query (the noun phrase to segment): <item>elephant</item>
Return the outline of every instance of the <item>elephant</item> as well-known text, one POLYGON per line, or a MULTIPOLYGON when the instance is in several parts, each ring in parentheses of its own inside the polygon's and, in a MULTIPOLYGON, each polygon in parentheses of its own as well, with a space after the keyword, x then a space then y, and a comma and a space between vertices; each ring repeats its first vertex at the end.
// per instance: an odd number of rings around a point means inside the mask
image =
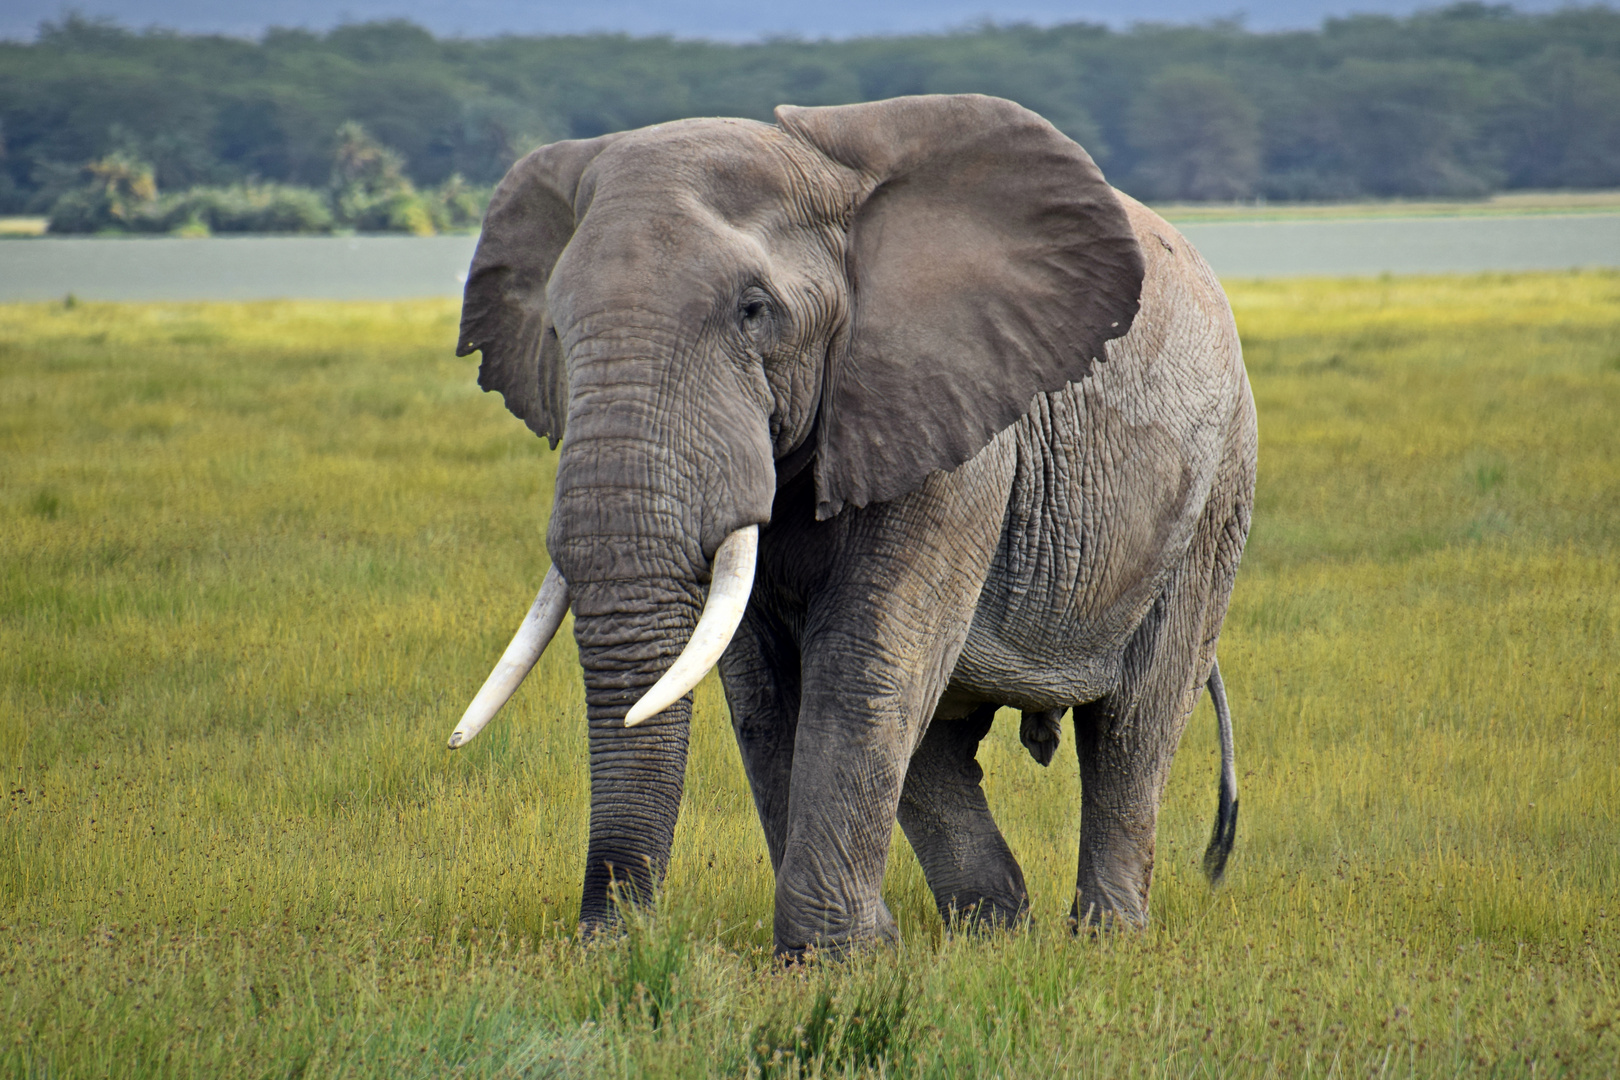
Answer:
POLYGON ((527 618, 449 741, 462 746, 502 707, 571 609, 585 688, 590 770, 589 835, 579 917, 582 934, 616 926, 622 902, 647 902, 663 880, 682 796, 693 686, 717 665, 775 877, 773 942, 784 957, 893 939, 897 928, 880 894, 893 826, 899 821, 944 917, 975 926, 1018 923, 1030 910, 1022 871, 989 811, 975 754, 1001 706, 1022 710, 1021 739, 1040 763, 1049 762, 1070 709, 1081 777, 1079 854, 1071 924, 1093 929, 1146 923, 1160 798, 1186 721, 1206 685, 1215 703, 1223 747, 1216 820, 1204 870, 1218 880, 1235 835, 1237 801, 1231 725, 1215 652, 1251 517, 1257 453, 1255 411, 1228 302, 1212 271, 1174 227, 1108 183, 1087 152, 1041 117, 1010 101, 979 95, 925 95, 850 105, 776 108, 775 121, 690 119, 540 147, 513 166, 492 196, 466 282, 457 356, 482 351, 478 383, 560 453, 546 543, 552 565, 527 618))

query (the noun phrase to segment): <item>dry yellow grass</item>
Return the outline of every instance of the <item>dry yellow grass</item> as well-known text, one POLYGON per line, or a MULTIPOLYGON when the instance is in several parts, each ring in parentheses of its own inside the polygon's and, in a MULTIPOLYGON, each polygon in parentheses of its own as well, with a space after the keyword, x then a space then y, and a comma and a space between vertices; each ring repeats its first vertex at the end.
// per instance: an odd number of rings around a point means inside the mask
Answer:
POLYGON ((1446 217, 1476 217, 1608 213, 1620 213, 1620 190, 1592 190, 1588 191, 1504 191, 1480 199, 1391 199, 1333 203, 1275 203, 1259 202, 1155 204, 1155 210, 1175 223, 1193 223, 1286 220, 1350 220, 1372 218, 1446 217))

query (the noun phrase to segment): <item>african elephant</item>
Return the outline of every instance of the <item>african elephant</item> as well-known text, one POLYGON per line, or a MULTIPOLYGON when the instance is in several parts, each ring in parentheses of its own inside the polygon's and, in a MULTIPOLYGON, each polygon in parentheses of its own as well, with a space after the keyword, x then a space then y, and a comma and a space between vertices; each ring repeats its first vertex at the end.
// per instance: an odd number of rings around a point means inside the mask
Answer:
POLYGON ((1107 184, 1087 153, 1038 116, 1006 100, 974 95, 913 97, 840 107, 779 107, 775 123, 700 118, 539 148, 512 167, 492 200, 467 281, 457 355, 482 350, 479 383, 560 451, 547 544, 553 564, 529 617, 449 742, 460 746, 500 709, 572 606, 587 703, 592 794, 581 929, 611 924, 616 894, 646 898, 665 872, 683 786, 692 687, 717 662, 776 877, 774 941, 782 954, 887 938, 895 927, 879 893, 897 817, 945 915, 1016 921, 1028 909, 1022 874, 987 808, 975 752, 999 705, 1022 709, 1025 745, 1049 761, 1063 711, 1072 707, 1082 778, 1076 924, 1146 921, 1159 799, 1186 719, 1207 682, 1222 720, 1223 764, 1217 823, 1205 866, 1219 876, 1237 811, 1230 728, 1214 657, 1250 517, 1257 448, 1253 407, 1230 309, 1212 272, 1172 226, 1107 184))

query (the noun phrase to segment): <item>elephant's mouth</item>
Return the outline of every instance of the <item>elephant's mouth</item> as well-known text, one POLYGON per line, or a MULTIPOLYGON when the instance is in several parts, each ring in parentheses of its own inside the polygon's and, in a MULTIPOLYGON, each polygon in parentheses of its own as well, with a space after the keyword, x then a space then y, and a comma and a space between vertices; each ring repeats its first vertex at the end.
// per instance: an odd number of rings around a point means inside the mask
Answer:
MULTIPOLYGON (((718 661, 740 624, 753 586, 758 546, 758 525, 750 525, 728 534, 713 558, 710 589, 700 618, 682 652, 659 680, 630 708, 624 719, 625 727, 634 727, 672 705, 692 690, 718 661)), ((448 740, 448 749, 458 749, 478 734, 515 693, 535 665, 560 626, 569 606, 568 584, 554 565, 548 572, 526 618, 448 740)))

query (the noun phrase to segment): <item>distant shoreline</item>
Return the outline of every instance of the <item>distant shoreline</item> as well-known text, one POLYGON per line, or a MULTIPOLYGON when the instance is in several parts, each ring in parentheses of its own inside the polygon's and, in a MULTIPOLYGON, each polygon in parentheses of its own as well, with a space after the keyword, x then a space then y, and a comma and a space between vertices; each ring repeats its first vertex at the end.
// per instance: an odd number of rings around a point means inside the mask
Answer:
MULTIPOLYGON (((1285 222, 1469 218, 1496 218, 1620 214, 1620 188, 1590 191, 1546 191, 1502 192, 1479 200, 1397 199, 1326 203, 1247 202, 1147 204, 1169 221, 1178 225, 1285 222)), ((165 234, 50 235, 46 230, 47 218, 40 216, 0 217, 0 239, 175 239, 165 234)), ((350 236, 383 237, 400 235, 385 233, 281 234, 240 233, 186 239, 230 239, 276 237, 330 239, 350 236)), ((448 236, 475 235, 476 230, 439 234, 448 236)))
POLYGON ((1368 219, 1503 217, 1620 213, 1620 189, 1584 191, 1505 191, 1478 200, 1433 199, 1397 199, 1328 203, 1245 202, 1233 203, 1174 203, 1149 205, 1168 220, 1176 224, 1279 221, 1350 221, 1368 219))

